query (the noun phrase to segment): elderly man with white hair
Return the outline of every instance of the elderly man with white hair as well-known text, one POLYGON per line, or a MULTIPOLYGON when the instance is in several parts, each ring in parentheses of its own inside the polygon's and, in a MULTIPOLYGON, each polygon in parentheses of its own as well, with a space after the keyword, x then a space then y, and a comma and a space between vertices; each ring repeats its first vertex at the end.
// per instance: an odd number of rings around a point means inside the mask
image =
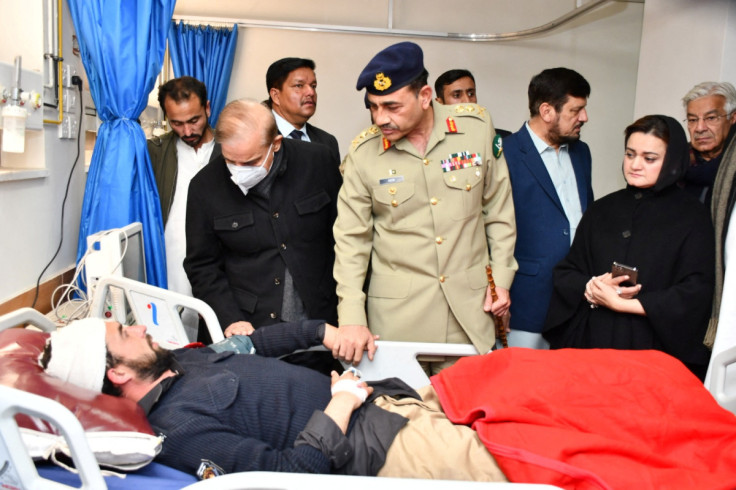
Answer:
POLYGON ((684 188, 700 199, 706 206, 710 205, 714 181, 719 168, 724 151, 733 135, 733 128, 736 121, 736 90, 730 82, 702 82, 691 89, 682 99, 686 112, 686 122, 691 144, 691 159, 689 168, 681 183, 684 188))

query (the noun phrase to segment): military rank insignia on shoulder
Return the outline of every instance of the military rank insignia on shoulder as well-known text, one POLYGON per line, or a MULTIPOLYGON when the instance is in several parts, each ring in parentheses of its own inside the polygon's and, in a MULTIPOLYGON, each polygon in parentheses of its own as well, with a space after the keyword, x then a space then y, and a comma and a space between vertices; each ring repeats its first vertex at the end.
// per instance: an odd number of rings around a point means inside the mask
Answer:
POLYGON ((484 120, 488 118, 488 114, 485 107, 474 104, 457 104, 454 109, 455 116, 474 116, 484 120))
POLYGON ((370 140, 381 134, 380 128, 374 125, 363 131, 357 136, 353 140, 351 144, 351 149, 354 150, 365 142, 370 140))
POLYGON ((498 134, 497 133, 494 137, 492 146, 493 148, 493 154, 495 158, 499 158, 503 152, 503 148, 502 137, 498 134))

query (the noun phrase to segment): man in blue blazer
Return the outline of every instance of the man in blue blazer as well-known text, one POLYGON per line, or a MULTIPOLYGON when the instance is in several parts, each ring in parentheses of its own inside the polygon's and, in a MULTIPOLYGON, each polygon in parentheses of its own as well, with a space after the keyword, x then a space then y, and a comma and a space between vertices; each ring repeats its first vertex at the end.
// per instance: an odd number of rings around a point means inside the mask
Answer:
POLYGON ((541 334, 553 287, 552 269, 568 253, 578 222, 593 198, 591 183, 591 155, 587 145, 579 140, 581 128, 588 119, 586 107, 591 87, 579 73, 566 68, 552 68, 543 71, 532 78, 528 89, 530 118, 519 131, 504 139, 503 144, 511 180, 514 205, 516 212, 517 237, 514 255, 520 267, 510 290, 511 300, 509 345, 536 348, 549 348, 541 334))

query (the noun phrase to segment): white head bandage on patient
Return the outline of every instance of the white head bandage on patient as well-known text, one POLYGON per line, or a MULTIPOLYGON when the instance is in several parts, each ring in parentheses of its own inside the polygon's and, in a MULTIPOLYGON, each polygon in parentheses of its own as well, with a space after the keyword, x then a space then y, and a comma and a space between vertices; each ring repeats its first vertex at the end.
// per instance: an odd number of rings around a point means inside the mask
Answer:
POLYGON ((51 333, 49 341, 51 345, 51 358, 46 369, 47 374, 81 387, 97 392, 101 392, 106 369, 106 328, 104 320, 96 318, 88 318, 75 321, 66 326, 51 333))

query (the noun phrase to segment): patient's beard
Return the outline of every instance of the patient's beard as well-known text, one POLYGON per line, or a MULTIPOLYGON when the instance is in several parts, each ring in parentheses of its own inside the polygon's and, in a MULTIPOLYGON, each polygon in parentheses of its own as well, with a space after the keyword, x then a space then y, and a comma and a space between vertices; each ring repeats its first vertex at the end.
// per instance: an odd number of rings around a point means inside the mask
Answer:
POLYGON ((160 378, 163 374, 169 370, 173 370, 175 363, 175 359, 171 351, 156 346, 154 349, 154 356, 133 360, 125 360, 123 364, 135 371, 138 377, 142 380, 154 381, 160 378))

